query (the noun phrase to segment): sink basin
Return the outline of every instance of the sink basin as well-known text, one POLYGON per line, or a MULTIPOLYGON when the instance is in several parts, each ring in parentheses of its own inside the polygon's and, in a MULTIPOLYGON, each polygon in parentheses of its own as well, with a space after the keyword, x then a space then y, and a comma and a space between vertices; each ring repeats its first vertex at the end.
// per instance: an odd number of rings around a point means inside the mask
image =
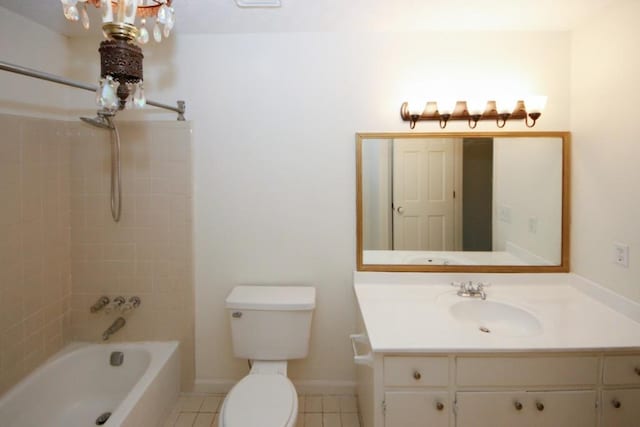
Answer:
POLYGON ((459 301, 450 306, 450 313, 457 320, 471 325, 477 328, 479 333, 483 333, 510 336, 529 336, 536 335, 542 332, 542 325, 538 319, 532 314, 525 310, 510 304, 501 302, 475 299, 473 300, 459 301))

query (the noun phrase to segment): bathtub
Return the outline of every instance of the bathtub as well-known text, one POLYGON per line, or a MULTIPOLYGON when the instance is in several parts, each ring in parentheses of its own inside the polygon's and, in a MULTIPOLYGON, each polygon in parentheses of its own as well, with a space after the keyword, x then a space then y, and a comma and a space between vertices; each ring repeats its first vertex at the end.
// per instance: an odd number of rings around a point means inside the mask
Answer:
POLYGON ((112 412, 108 419, 102 426, 155 427, 163 424, 176 401, 180 386, 178 351, 178 342, 145 342, 141 343, 99 344, 74 343, 67 346, 0 398, 0 427, 84 427, 95 426, 99 415, 112 412), (124 356, 122 366, 110 366, 110 354, 117 351, 122 352, 124 356))

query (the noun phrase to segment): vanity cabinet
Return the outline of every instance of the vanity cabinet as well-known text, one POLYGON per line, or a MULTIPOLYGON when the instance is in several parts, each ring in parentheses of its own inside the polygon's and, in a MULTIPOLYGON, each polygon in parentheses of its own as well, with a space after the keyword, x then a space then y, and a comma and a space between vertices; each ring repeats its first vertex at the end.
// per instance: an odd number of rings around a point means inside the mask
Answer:
POLYGON ((456 427, 484 427, 507 426, 530 427, 554 426, 563 427, 597 427, 596 391, 590 391, 563 391, 541 392, 512 391, 500 392, 460 392, 456 394, 456 427))
POLYGON ((421 427, 449 427, 449 415, 451 412, 451 406, 448 393, 445 391, 393 391, 389 392, 385 392, 384 422, 386 426, 421 427))
POLYGON ((605 356, 603 365, 603 381, 604 389, 602 393, 602 427, 637 427, 640 423, 640 355, 626 355, 624 356, 605 356))
POLYGON ((494 427, 498 426, 539 427, 640 427, 640 367, 640 354, 576 353, 519 354, 474 354, 412 355, 374 354, 369 366, 358 366, 359 395, 363 427, 494 427))

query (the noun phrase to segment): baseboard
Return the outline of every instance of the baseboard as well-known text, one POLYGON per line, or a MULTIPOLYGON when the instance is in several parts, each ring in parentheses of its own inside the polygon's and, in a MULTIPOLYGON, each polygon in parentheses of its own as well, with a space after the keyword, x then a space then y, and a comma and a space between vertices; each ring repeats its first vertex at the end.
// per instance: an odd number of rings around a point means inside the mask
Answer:
MULTIPOLYGON (((299 394, 318 395, 354 395, 356 392, 356 385, 355 381, 341 381, 319 380, 304 380, 298 381, 294 380, 293 382, 296 389, 299 394)), ((196 379, 194 389, 194 393, 226 393, 234 386, 237 381, 229 380, 201 379, 196 379)))

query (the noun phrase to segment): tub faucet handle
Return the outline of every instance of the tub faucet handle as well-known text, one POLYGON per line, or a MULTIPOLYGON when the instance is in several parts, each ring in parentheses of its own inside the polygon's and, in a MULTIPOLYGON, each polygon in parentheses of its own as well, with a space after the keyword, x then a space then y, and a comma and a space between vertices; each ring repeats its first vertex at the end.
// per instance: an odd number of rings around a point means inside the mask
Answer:
POLYGON ((120 296, 114 298, 112 302, 105 309, 105 313, 110 313, 115 310, 120 309, 121 306, 126 302, 124 297, 120 296))
POLYGON ((102 309, 109 304, 110 300, 108 296, 101 296, 90 308, 90 313, 94 313, 102 309))
POLYGON ((120 310, 123 314, 124 313, 139 307, 141 303, 141 299, 136 296, 134 296, 129 298, 127 302, 120 306, 120 310))

